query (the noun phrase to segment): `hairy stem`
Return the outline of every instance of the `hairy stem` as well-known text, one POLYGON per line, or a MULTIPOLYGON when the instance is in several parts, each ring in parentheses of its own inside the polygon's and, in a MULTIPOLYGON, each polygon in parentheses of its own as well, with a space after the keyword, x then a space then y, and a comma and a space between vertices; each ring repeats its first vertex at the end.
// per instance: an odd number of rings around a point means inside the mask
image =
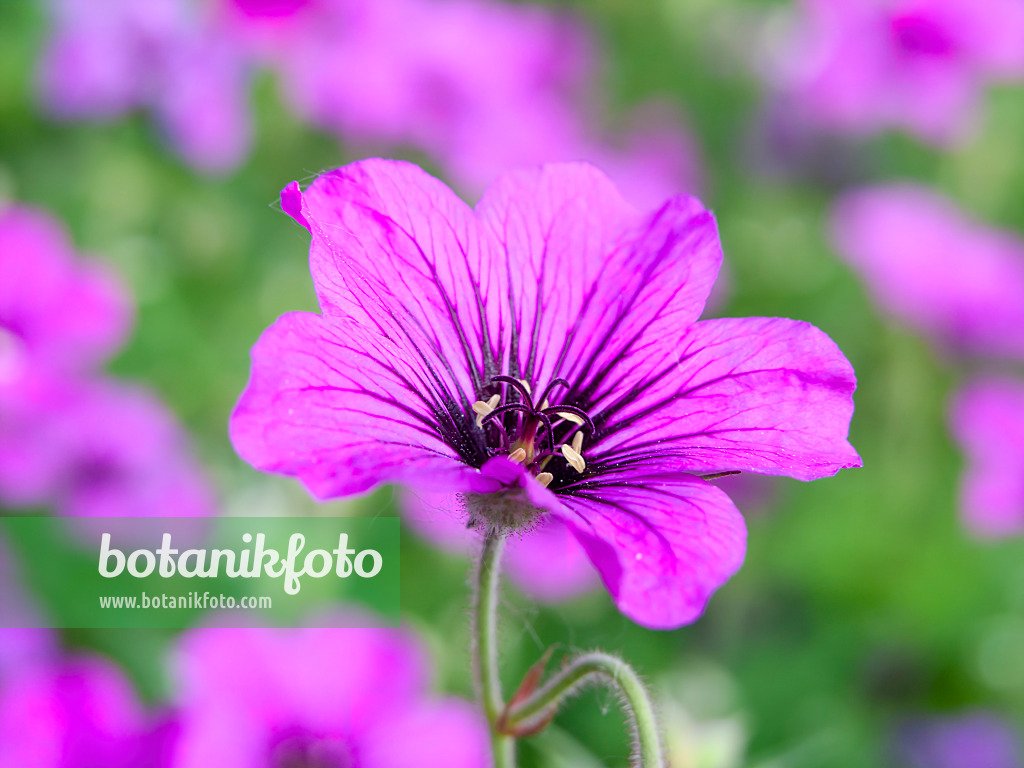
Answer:
POLYGON ((497 619, 500 561, 505 539, 499 534, 487 533, 478 565, 473 611, 474 669, 486 717, 489 725, 492 747, 494 768, 515 768, 514 739, 499 732, 497 724, 505 705, 502 696, 497 657, 497 619))
POLYGON ((666 762, 653 705, 644 685, 630 665, 615 656, 601 652, 593 652, 578 657, 531 695, 511 708, 505 719, 507 729, 526 726, 550 716, 563 700, 577 688, 595 677, 614 686, 623 697, 623 705, 634 731, 636 764, 642 768, 664 768, 666 762))

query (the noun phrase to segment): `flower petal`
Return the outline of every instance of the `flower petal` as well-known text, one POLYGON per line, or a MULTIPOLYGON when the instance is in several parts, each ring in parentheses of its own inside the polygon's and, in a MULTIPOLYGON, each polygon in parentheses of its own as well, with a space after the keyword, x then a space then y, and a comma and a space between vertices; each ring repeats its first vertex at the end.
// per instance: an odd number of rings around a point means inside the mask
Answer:
POLYGON ((475 400, 491 375, 498 373, 507 347, 508 325, 506 316, 507 275, 492 239, 478 224, 472 210, 440 181, 408 163, 369 159, 320 176, 303 194, 295 183, 282 192, 282 207, 312 233, 311 268, 322 312, 331 317, 348 318, 386 339, 406 359, 421 359, 435 374, 451 398, 458 394, 475 400))
POLYGON ((721 252, 713 218, 694 198, 674 197, 653 214, 645 215, 628 204, 605 176, 586 163, 548 164, 540 169, 507 173, 487 190, 476 209, 504 247, 508 263, 513 322, 513 354, 521 376, 543 384, 560 375, 573 382, 577 394, 608 374, 609 365, 645 365, 648 345, 662 335, 698 319, 720 266, 721 252))
MULTIPOLYGON (((306 313, 286 314, 265 332, 252 351, 252 376, 231 418, 230 431, 232 440, 241 457, 261 470, 297 476, 318 499, 363 492, 383 482, 406 482, 418 486, 459 486, 458 479, 464 472, 477 473, 462 464, 453 448, 463 437, 457 432, 447 436, 448 443, 430 410, 432 401, 412 384, 420 374, 386 338, 376 338, 352 322, 306 313)), ((422 382, 424 392, 430 382, 422 382)))
POLYGON ((485 768, 490 765, 487 725, 481 713, 469 703, 453 699, 447 699, 398 713, 362 736, 360 747, 360 764, 368 768, 485 768))
POLYGON ((956 350, 1024 359, 1024 258, 1024 241, 1013 234, 985 226, 966 215, 952 201, 924 187, 904 183, 864 188, 846 193, 835 206, 832 218, 833 239, 839 254, 861 275, 877 304, 943 346, 956 350))
POLYGON ((1024 383, 1003 378, 986 378, 973 382, 957 395, 952 406, 950 419, 953 432, 966 455, 967 467, 961 486, 961 510, 966 524, 974 534, 985 537, 998 537, 1024 533, 1024 383))
MULTIPOLYGON (((0 334, 12 333, 26 346, 25 357, 59 372, 76 371, 100 363, 122 345, 131 324, 131 304, 123 288, 114 275, 101 264, 79 259, 61 226, 46 213, 28 208, 13 207, 0 213, 0 334)), ((10 377, 3 347, 12 342, 0 337, 0 382, 10 377)))
POLYGON ((561 514, 590 557, 620 611, 641 625, 656 629, 672 629, 694 621, 701 615, 711 595, 739 569, 745 554, 746 531, 743 519, 724 492, 705 481, 687 475, 643 477, 621 472, 586 484, 562 500, 568 512, 561 514))
POLYGON ((856 382, 852 366, 829 337, 809 323, 776 318, 706 320, 695 324, 680 338, 664 338, 660 347, 667 361, 659 370, 637 372, 602 396, 602 409, 596 418, 600 439, 587 453, 587 460, 598 469, 650 464, 695 473, 743 471, 782 475, 808 480, 835 474, 839 469, 860 466, 861 460, 847 439, 856 382))

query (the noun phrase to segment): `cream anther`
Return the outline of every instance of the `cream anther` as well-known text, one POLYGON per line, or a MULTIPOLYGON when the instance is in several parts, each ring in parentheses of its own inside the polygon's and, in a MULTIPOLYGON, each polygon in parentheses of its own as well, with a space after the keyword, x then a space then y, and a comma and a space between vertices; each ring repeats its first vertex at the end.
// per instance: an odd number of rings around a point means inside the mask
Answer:
POLYGON ((476 423, 478 427, 482 427, 482 420, 495 409, 500 400, 500 396, 494 393, 488 401, 476 401, 472 406, 472 410, 477 414, 476 423))
POLYGON ((579 473, 583 473, 586 467, 586 463, 581 454, 570 445, 561 445, 561 452, 568 463, 579 473))
POLYGON ((585 422, 581 417, 574 413, 568 412, 560 411, 556 413, 559 417, 565 420, 578 425, 583 425, 585 422))

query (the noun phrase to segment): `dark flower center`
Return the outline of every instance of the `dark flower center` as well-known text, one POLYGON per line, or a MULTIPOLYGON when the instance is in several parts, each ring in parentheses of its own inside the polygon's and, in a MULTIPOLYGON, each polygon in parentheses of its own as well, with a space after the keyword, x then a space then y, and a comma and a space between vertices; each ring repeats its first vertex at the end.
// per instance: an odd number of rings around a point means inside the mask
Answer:
POLYGON ((490 396, 473 404, 477 427, 484 431, 489 456, 506 455, 513 461, 526 466, 542 485, 558 487, 573 474, 583 474, 587 468, 583 455, 583 442, 586 434, 592 436, 595 431, 594 422, 585 410, 568 403, 550 404, 555 393, 570 388, 569 382, 561 378, 555 378, 539 396, 535 399, 529 383, 511 376, 499 375, 491 378, 490 396))
POLYGON ((319 737, 304 733, 295 733, 286 736, 275 743, 271 749, 269 763, 272 768, 355 768, 355 763, 348 747, 340 740, 319 737))
POLYGON ((311 0, 233 0, 235 5, 242 13, 251 17, 277 18, 293 15, 310 4, 311 0))
POLYGON ((72 469, 70 483, 73 487, 79 490, 98 490, 111 487, 115 487, 130 476, 130 472, 122 460, 111 452, 98 452, 81 457, 72 469))
POLYGON ((922 14, 905 14, 891 18, 891 33, 896 46, 906 54, 933 57, 947 57, 955 51, 955 43, 948 31, 937 21, 922 14))

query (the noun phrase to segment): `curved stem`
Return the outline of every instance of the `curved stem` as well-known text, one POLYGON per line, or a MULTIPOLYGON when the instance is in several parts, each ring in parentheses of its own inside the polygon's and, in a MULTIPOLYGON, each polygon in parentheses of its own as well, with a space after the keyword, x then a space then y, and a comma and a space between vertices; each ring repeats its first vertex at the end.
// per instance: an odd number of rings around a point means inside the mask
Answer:
POLYGON ((549 716, 572 691, 594 676, 612 684, 623 696, 625 709, 631 720, 635 739, 635 755, 641 768, 663 768, 666 764, 653 705, 644 685, 634 670, 625 661, 606 653, 594 652, 579 656, 544 685, 527 698, 510 708, 505 719, 508 729, 528 725, 549 716))
POLYGON ((499 732, 497 722, 504 708, 497 658, 497 617, 500 559, 504 544, 503 535, 489 532, 485 537, 477 572, 475 599, 473 614, 474 654, 474 669, 479 688, 484 710, 490 729, 494 768, 515 768, 514 739, 499 732))

